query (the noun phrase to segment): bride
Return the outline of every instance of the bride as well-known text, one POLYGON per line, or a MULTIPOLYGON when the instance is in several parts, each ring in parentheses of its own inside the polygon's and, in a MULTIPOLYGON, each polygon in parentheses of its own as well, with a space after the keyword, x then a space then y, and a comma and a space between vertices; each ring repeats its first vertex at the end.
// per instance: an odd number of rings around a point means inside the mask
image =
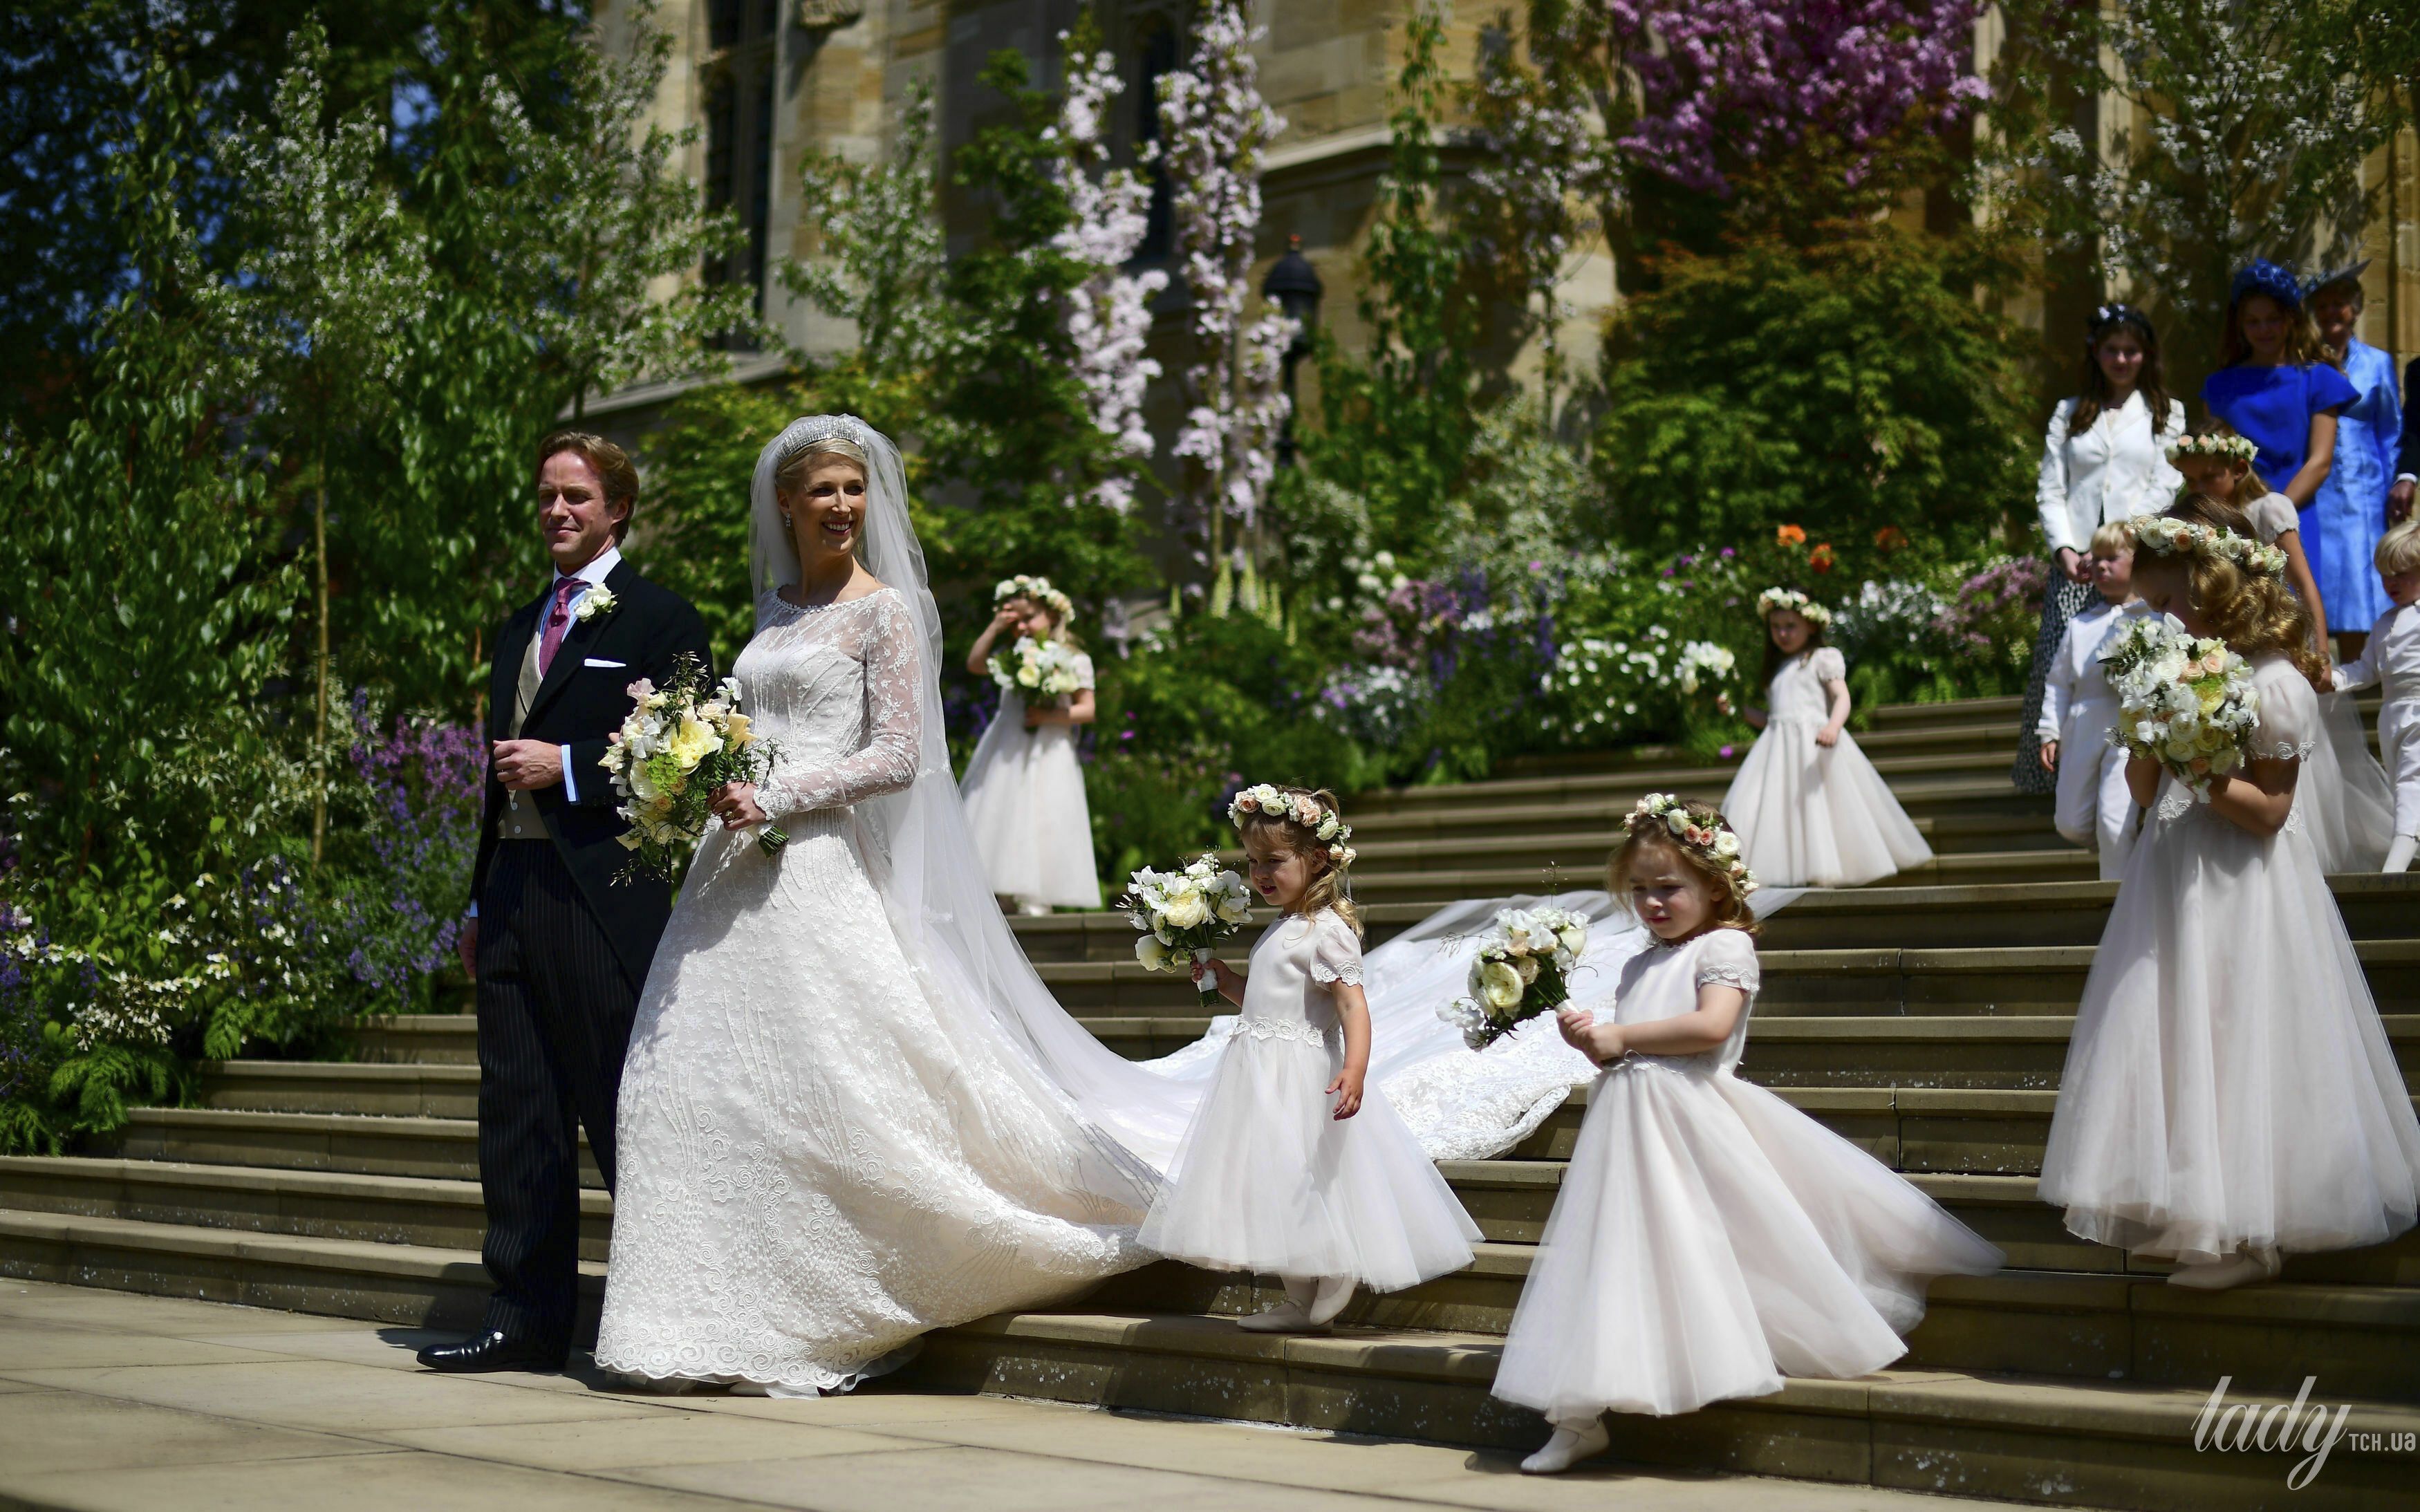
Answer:
POLYGON ((751 493, 756 632, 733 669, 776 759, 762 786, 728 786, 714 798, 723 826, 702 843, 644 990, 617 1104, 622 1160, 597 1364, 654 1382, 721 1381, 799 1395, 851 1387, 927 1330, 1059 1298, 1150 1258, 1132 1240, 1158 1179, 1148 1152, 1173 1140, 1184 1115, 1128 1093, 1114 1134, 1080 1100, 1113 1067, 1049 1064, 1078 1035, 1016 947, 973 856, 946 752, 938 693, 939 625, 892 443, 853 416, 797 420, 762 452, 751 493), (751 840, 770 820, 789 840, 769 858, 751 840))

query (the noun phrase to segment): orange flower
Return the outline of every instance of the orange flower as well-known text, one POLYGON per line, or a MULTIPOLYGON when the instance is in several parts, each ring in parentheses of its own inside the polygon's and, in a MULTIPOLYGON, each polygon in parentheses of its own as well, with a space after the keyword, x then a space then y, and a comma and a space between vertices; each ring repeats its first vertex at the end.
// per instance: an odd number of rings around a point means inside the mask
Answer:
POLYGON ((1819 543, 1811 550, 1809 556, 1809 567, 1818 572, 1828 572, 1835 563, 1835 554, 1828 543, 1819 543))
POLYGON ((1776 544, 1789 545, 1804 544, 1807 534, 1802 528, 1794 524, 1782 524, 1776 530, 1776 544))
POLYGON ((1905 547, 1909 542, 1905 532, 1898 527, 1885 525, 1875 532, 1874 541, 1877 548, 1885 551, 1892 551, 1905 547))

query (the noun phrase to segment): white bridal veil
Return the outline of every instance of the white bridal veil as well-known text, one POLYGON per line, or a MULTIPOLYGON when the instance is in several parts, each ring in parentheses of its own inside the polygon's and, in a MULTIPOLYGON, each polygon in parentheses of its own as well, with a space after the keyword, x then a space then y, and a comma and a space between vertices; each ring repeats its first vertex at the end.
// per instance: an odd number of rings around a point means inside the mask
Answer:
MULTIPOLYGON (((1166 1172, 1234 1020, 1222 1016, 1202 1041, 1159 1061, 1134 1063, 1109 1050, 1063 1010, 1035 971, 1000 910, 970 833, 948 756, 939 691, 941 628, 922 550, 909 519, 901 460, 891 440, 857 417, 823 415, 795 420, 760 453, 752 488, 752 578, 758 595, 799 580, 795 548, 781 522, 774 484, 781 463, 813 441, 845 438, 866 455, 869 471, 861 560, 868 571, 906 597, 921 636, 922 749, 910 788, 857 806, 876 883, 908 958, 941 999, 938 1006, 979 1028, 985 1020, 1025 1050, 1088 1120, 1156 1172, 1166 1172)), ((1369 953, 1365 977, 1376 1049, 1370 1073, 1435 1159, 1481 1159, 1502 1151, 1534 1130, 1595 1068, 1561 1041, 1550 1019, 1535 1021, 1477 1056, 1435 1011, 1461 993, 1470 958, 1497 908, 1539 899, 1468 900, 1442 910, 1369 953)), ((1587 915, 1595 926, 1573 984, 1575 1003, 1607 1012, 1622 963, 1651 942, 1603 891, 1560 894, 1550 902, 1587 915)), ((1753 900, 1760 917, 1783 905, 1801 890, 1769 888, 1753 900)))

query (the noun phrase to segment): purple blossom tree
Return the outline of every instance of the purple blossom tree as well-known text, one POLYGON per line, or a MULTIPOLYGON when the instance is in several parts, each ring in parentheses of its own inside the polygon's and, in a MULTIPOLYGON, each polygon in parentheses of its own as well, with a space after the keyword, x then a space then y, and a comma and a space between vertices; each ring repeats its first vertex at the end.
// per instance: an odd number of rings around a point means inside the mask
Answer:
MULTIPOLYGON (((1145 351, 1151 324, 1150 301, 1169 285, 1165 270, 1123 271, 1146 236, 1150 188, 1133 169, 1110 167, 1105 122, 1108 104, 1124 89, 1113 54, 1103 49, 1085 55, 1070 50, 1065 95, 1057 132, 1067 150, 1063 178, 1072 220, 1052 240, 1057 249, 1090 271, 1066 302, 1065 324, 1092 422, 1130 467, 1151 457, 1156 445, 1141 416, 1147 387, 1163 370, 1145 351)), ((1094 486, 1091 501, 1123 515, 1133 507, 1136 482, 1129 473, 1115 473, 1094 486)), ((1143 162, 1148 166, 1154 148, 1147 147, 1143 162)))
POLYGON ((1961 118, 1989 95, 1970 70, 1978 0, 1604 0, 1606 17, 1638 90, 1639 111, 1620 145, 1637 162, 1691 188, 1728 195, 1736 167, 1769 164, 1810 147, 1838 161, 1846 186, 1864 184, 1891 142, 1913 121, 1936 129, 1961 118))
POLYGON ((1291 409, 1279 385, 1281 364, 1270 359, 1293 339, 1293 323, 1272 313, 1244 330, 1249 273, 1263 210, 1258 171, 1267 145, 1285 124, 1259 93, 1251 47, 1265 32, 1248 24, 1238 0, 1207 0, 1198 19, 1194 51, 1187 68, 1162 80, 1160 106, 1178 247, 1191 301, 1192 361, 1184 375, 1187 410, 1172 452, 1190 460, 1186 499, 1203 530, 1213 578, 1211 609, 1221 615, 1239 595, 1247 609, 1260 610, 1257 563, 1250 550, 1267 485, 1275 471, 1271 441, 1291 409), (1231 547, 1226 522, 1232 516, 1240 527, 1231 547))

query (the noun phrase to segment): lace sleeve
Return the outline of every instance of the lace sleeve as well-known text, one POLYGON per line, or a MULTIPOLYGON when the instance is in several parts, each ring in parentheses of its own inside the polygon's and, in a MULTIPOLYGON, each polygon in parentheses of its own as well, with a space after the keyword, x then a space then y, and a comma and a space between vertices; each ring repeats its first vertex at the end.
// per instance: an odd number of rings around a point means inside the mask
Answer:
POLYGON ((1816 649, 1809 657, 1808 664, 1810 670, 1819 683, 1844 682, 1846 673, 1844 657, 1837 648, 1826 646, 1816 649))
POLYGON ((914 625, 894 595, 887 594, 869 615, 862 656, 866 717, 866 743, 851 755, 814 770, 774 773, 759 788, 758 804, 772 817, 844 807, 910 787, 917 775, 923 735, 921 689, 922 671, 914 625))
POLYGON ((1711 984, 1729 985, 1754 995, 1761 984, 1761 965, 1751 938, 1739 929, 1717 929, 1707 935, 1695 967, 1695 985, 1701 987, 1711 984))
POLYGON ((1319 916, 1314 928, 1313 955, 1309 971, 1313 979, 1324 983, 1342 983, 1357 986, 1362 984, 1362 955, 1360 942, 1350 927, 1331 911, 1319 916))
POLYGON ((1094 664, 1089 655, 1079 653, 1075 658, 1075 669, 1078 689, 1092 689, 1096 687, 1094 664))
POLYGON ((2259 701, 2256 724, 2246 743, 2247 754, 2254 760, 2301 761, 2314 747, 2319 731, 2317 695, 2300 671, 2281 658, 2257 669, 2255 684, 2259 701))

